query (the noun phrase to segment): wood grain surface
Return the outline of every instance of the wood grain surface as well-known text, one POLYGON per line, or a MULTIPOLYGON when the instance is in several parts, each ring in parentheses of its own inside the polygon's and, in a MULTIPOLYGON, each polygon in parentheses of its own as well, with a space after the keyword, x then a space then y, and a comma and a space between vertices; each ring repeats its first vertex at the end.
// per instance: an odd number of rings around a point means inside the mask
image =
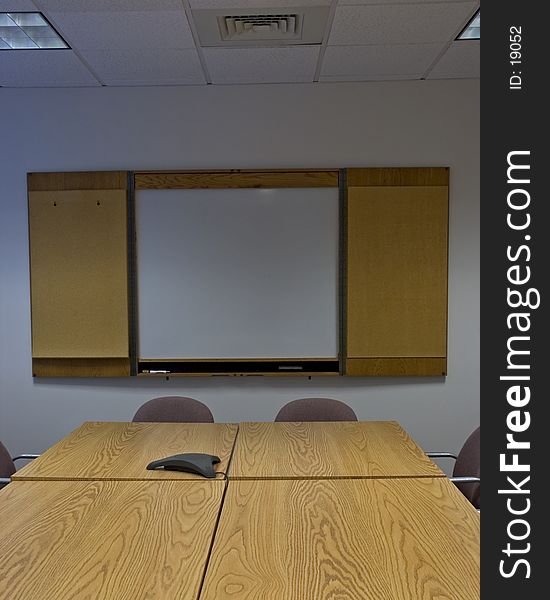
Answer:
POLYGON ((382 168, 353 168, 347 169, 347 184, 350 186, 386 186, 390 185, 417 186, 444 186, 448 185, 449 179, 449 167, 384 167, 382 168))
POLYGON ((205 480, 202 476, 178 471, 146 470, 146 465, 151 461, 179 453, 206 453, 220 456, 221 462, 214 467, 216 471, 226 472, 238 427, 236 424, 184 423, 134 423, 112 422, 86 422, 48 450, 39 458, 26 465, 13 476, 14 480, 68 479, 93 480, 178 480, 186 479, 205 480))
POLYGON ((127 358, 32 358, 32 367, 33 377, 111 377, 130 376, 130 360, 128 356, 127 358))
POLYGON ((200 600, 479 600, 479 515, 446 478, 415 478, 410 479, 385 479, 294 481, 230 481, 200 600))
POLYGON ((385 357, 383 358, 348 358, 345 362, 345 375, 360 376, 443 376, 447 373, 447 358, 425 358, 427 357, 415 358, 408 357, 390 358, 385 357))
POLYGON ((87 172, 48 172, 28 173, 27 178, 27 183, 28 191, 49 191, 72 190, 102 190, 119 189, 126 190, 128 186, 128 171, 89 171, 87 172))
POLYGON ((135 189, 171 189, 194 188, 267 188, 290 187, 337 187, 339 179, 338 171, 308 170, 300 171, 292 170, 290 171, 249 171, 227 172, 220 171, 208 172, 150 172, 134 173, 135 189))
POLYGON ((347 477, 395 477, 444 476, 443 472, 432 462, 396 421, 366 421, 360 422, 254 423, 241 423, 229 474, 232 479, 324 478, 347 477))
POLYGON ((371 187, 348 187, 347 291, 346 352, 348 358, 414 357, 444 358, 447 350, 447 245, 448 223, 448 188, 444 186, 375 186, 371 187))
POLYGON ((10 483, 0 494, 0 600, 196 600, 201 583, 226 482, 119 482, 43 481, 10 483))
POLYGON ((127 190, 105 190, 29 191, 29 230, 32 328, 32 358, 128 358, 129 352, 127 214, 127 190))

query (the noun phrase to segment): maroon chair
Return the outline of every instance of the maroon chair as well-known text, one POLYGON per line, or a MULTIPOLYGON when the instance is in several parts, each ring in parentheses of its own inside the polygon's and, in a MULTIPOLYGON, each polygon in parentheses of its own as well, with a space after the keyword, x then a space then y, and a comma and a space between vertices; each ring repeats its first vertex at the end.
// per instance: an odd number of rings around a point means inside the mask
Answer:
POLYGON ((3 444, 0 441, 0 488, 4 487, 8 482, 9 484, 11 476, 16 470, 15 465, 9 453, 3 444))
POLYGON ((138 409, 133 418, 133 422, 183 422, 206 423, 213 423, 214 419, 210 410, 206 405, 199 401, 192 398, 180 396, 167 396, 152 399, 146 402, 138 409))
POLYGON ((292 401, 283 406, 275 417, 275 422, 310 421, 357 421, 357 416, 351 407, 341 401, 327 398, 305 398, 292 401))
POLYGON ((453 471, 453 475, 450 479, 456 484, 458 488, 464 495, 476 508, 480 509, 480 426, 468 437, 457 457, 453 471))
POLYGON ((15 461, 20 459, 25 460, 30 460, 38 457, 38 454, 23 454, 12 458, 4 445, 0 441, 0 489, 11 481, 11 476, 16 472, 15 461))
POLYGON ((480 426, 472 432, 463 445, 458 455, 447 452, 430 452, 426 454, 432 458, 450 458, 456 460, 451 479, 467 499, 472 503, 475 508, 480 509, 480 426))

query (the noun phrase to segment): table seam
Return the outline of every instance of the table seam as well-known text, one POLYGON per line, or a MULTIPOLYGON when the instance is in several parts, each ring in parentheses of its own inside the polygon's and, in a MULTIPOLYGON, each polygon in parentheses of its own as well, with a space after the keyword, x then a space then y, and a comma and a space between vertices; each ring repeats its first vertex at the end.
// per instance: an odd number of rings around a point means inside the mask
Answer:
POLYGON ((211 557, 212 557, 213 549, 223 510, 228 487, 230 482, 226 479, 218 513, 215 525, 213 530, 205 565, 201 579, 196 599, 200 600, 206 578, 211 557))

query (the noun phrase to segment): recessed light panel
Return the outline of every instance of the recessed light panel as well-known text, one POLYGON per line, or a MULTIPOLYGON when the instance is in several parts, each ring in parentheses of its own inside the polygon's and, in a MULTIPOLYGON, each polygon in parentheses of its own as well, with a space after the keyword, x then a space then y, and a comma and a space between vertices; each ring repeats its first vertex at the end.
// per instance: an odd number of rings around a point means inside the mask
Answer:
POLYGON ((478 10, 477 12, 465 28, 457 38, 458 40, 471 39, 480 40, 480 11, 478 10))
POLYGON ((41 49, 65 49, 70 47, 59 35, 41 13, 37 12, 12 12, 8 13, 0 13, 0 50, 41 49))

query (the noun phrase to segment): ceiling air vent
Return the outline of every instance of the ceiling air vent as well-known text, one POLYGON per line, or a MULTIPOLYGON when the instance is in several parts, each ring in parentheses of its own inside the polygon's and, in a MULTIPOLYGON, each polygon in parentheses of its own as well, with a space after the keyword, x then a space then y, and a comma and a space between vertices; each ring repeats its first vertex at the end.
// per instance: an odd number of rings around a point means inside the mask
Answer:
POLYGON ((221 16, 217 18, 222 40, 233 40, 237 39, 251 41, 300 39, 302 29, 303 15, 294 13, 296 14, 254 15, 241 15, 221 16))
POLYGON ((321 44, 326 27, 329 10, 329 6, 311 7, 295 7, 278 11, 266 9, 248 9, 244 11, 232 10, 230 14, 222 10, 201 9, 192 11, 193 17, 200 41, 201 46, 206 47, 217 46, 234 47, 261 46, 279 46, 299 44, 321 44))

